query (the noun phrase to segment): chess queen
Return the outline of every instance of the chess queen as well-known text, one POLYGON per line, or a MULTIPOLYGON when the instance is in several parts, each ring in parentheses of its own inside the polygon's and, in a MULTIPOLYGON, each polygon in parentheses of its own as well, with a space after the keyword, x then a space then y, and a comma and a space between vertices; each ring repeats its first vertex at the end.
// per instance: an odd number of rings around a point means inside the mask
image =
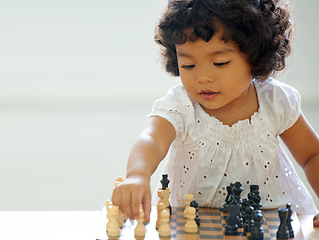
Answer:
POLYGON ((151 194, 150 187, 150 178, 160 162, 165 159, 164 171, 170 178, 171 206, 184 206, 186 194, 191 193, 201 207, 222 207, 227 193, 226 187, 231 183, 239 181, 243 184, 243 195, 247 195, 251 184, 259 185, 261 200, 264 208, 284 207, 287 202, 292 202, 292 209, 298 213, 309 214, 317 214, 318 212, 309 193, 296 173, 292 164, 280 144, 279 139, 286 145, 299 165, 303 168, 313 190, 319 195, 319 138, 307 121, 301 110, 301 97, 297 90, 286 84, 273 79, 274 74, 284 69, 287 57, 291 50, 291 39, 292 27, 288 5, 278 0, 171 0, 156 29, 155 39, 162 49, 162 54, 166 71, 180 79, 180 84, 169 89, 166 95, 154 103, 152 110, 148 116, 149 121, 133 146, 128 162, 126 180, 114 189, 112 201, 131 217, 138 216, 139 203, 144 202, 145 214, 149 214, 151 194))

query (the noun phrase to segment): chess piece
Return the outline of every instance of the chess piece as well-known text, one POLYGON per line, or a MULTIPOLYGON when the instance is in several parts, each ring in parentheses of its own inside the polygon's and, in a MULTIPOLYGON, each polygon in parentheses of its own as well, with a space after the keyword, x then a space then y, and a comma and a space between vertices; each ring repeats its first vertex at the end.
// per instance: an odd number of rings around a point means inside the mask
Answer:
POLYGON ((185 198, 186 202, 186 206, 184 212, 184 218, 187 218, 186 214, 187 214, 188 209, 190 206, 191 201, 193 201, 194 197, 192 194, 187 194, 185 198))
POLYGON ((170 222, 170 214, 168 209, 165 209, 160 212, 160 217, 161 221, 160 226, 158 230, 160 238, 161 237, 170 237, 171 235, 171 230, 169 222, 170 222))
POLYGON ((254 222, 253 228, 251 230, 251 240, 263 240, 264 238, 264 231, 262 226, 263 220, 263 216, 260 210, 257 210, 256 213, 253 218, 254 222))
POLYGON ((161 215, 160 213, 165 209, 167 209, 165 205, 162 203, 158 203, 157 208, 157 215, 156 228, 157 230, 160 226, 161 222, 161 215))
POLYGON ((200 219, 198 213, 198 205, 197 201, 194 200, 190 202, 190 207, 194 207, 196 211, 195 221, 198 227, 200 226, 200 219))
POLYGON ((222 209, 225 213, 226 211, 225 206, 230 204, 231 203, 234 196, 233 197, 233 193, 232 189, 234 185, 232 182, 230 185, 226 187, 227 193, 227 195, 225 199, 225 204, 223 205, 223 209, 222 209))
POLYGON ((115 181, 115 187, 120 184, 120 183, 124 181, 125 180, 121 177, 117 177, 115 181))
POLYGON ((170 189, 168 188, 167 188, 164 190, 162 190, 161 187, 158 191, 158 197, 160 198, 159 203, 161 202, 165 204, 164 205, 170 210, 170 214, 171 216, 172 212, 169 200, 170 193, 170 189))
POLYGON ((108 212, 109 220, 109 221, 107 225, 107 233, 110 238, 116 238, 120 236, 120 228, 118 220, 119 208, 118 206, 114 205, 110 205, 108 209, 109 213, 108 212))
MULTIPOLYGON (((113 204, 112 203, 110 200, 106 200, 106 219, 109 220, 109 211, 110 213, 109 209, 109 206, 113 204)), ((108 221, 106 225, 106 232, 108 229, 109 221, 108 221)))
POLYGON ((277 235, 277 239, 289 239, 289 231, 287 225, 288 209, 279 208, 278 212, 280 220, 280 224, 276 234, 277 235))
POLYGON ((188 210, 187 216, 187 220, 185 226, 185 233, 197 233, 198 231, 198 227, 195 221, 196 213, 196 209, 192 207, 191 206, 188 210))
POLYGON ((241 204, 242 202, 240 194, 241 194, 243 190, 242 185, 240 182, 235 182, 235 183, 232 189, 233 195, 234 196, 231 202, 229 203, 232 204, 241 204))
POLYGON ((144 216, 143 208, 141 205, 139 212, 139 217, 137 221, 137 224, 135 228, 134 233, 135 238, 143 238, 145 237, 145 233, 144 216))
MULTIPOLYGON (((239 219, 240 219, 239 221, 241 221, 241 226, 238 227, 244 227, 245 221, 246 221, 245 217, 247 208, 249 205, 249 200, 245 198, 243 199, 242 200, 242 201, 240 209, 239 219)), ((240 226, 240 222, 238 223, 240 226)))
POLYGON ((167 189, 170 181, 168 178, 168 174, 162 174, 162 180, 160 181, 162 185, 162 190, 166 190, 166 187, 167 189))
POLYGON ((225 235, 237 235, 238 233, 238 217, 240 210, 240 205, 238 204, 234 205, 225 205, 225 209, 228 213, 226 220, 225 231, 225 235))
POLYGON ((249 206, 246 206, 246 209, 244 213, 244 222, 243 227, 245 232, 251 232, 251 230, 253 226, 254 222, 253 219, 253 215, 254 211, 253 207, 249 206))
POLYGON ((254 207, 255 210, 260 210, 261 206, 262 208, 261 200, 261 196, 259 194, 259 186, 257 185, 250 185, 250 193, 248 194, 248 198, 250 201, 250 205, 254 207))
POLYGON ((286 207, 288 210, 288 212, 287 221, 286 221, 289 233, 289 238, 294 238, 294 233, 291 223, 293 220, 291 216, 292 215, 291 204, 289 203, 287 203, 286 207))

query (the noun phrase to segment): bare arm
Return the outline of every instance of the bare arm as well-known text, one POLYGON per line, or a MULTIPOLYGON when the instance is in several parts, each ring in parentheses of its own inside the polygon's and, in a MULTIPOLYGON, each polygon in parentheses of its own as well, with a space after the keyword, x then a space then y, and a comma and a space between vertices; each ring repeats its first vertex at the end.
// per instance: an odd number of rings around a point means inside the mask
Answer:
MULTIPOLYGON (((283 141, 286 145, 298 163, 303 169, 310 184, 319 198, 319 137, 311 127, 302 114, 294 125, 289 129, 280 135, 283 141)), ((319 220, 313 223, 315 226, 319 226, 319 220)))
POLYGON ((125 212, 132 220, 138 217, 139 207, 141 203, 143 204, 145 213, 146 220, 148 221, 151 207, 150 178, 160 163, 166 155, 170 146, 174 139, 176 134, 174 127, 166 120, 160 117, 152 117, 145 128, 139 136, 132 148, 128 161, 127 168, 127 175, 125 181, 114 189, 112 199, 113 203, 119 206, 121 211, 125 212))

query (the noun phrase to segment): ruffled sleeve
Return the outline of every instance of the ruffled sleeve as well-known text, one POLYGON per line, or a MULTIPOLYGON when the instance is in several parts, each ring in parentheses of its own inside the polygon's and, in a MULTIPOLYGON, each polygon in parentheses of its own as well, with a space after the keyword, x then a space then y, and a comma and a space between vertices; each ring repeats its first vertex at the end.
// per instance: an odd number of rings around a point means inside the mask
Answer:
POLYGON ((298 91, 292 87, 286 84, 273 80, 271 80, 271 84, 266 84, 261 88, 263 88, 264 96, 268 105, 268 109, 269 117, 273 124, 275 132, 279 135, 294 125, 301 113, 301 99, 300 95, 298 91))
POLYGON ((152 110, 148 117, 157 116, 161 117, 167 120, 172 124, 175 129, 176 133, 176 138, 181 140, 179 141, 184 141, 190 133, 194 128, 195 118, 193 102, 188 95, 186 91, 182 85, 178 85, 171 88, 168 92, 163 98, 156 100, 153 105, 152 110))

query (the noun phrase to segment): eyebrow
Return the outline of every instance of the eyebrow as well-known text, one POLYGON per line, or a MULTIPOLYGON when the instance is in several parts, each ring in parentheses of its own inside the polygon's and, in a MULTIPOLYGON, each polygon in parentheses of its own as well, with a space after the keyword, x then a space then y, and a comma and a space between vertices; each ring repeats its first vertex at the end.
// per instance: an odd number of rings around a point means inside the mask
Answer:
MULTIPOLYGON (((234 50, 230 48, 223 48, 225 49, 218 50, 208 53, 208 55, 218 55, 225 54, 230 52, 234 52, 234 50)), ((189 54, 188 53, 178 52, 177 52, 177 56, 182 57, 186 57, 190 58, 193 56, 189 54)))

